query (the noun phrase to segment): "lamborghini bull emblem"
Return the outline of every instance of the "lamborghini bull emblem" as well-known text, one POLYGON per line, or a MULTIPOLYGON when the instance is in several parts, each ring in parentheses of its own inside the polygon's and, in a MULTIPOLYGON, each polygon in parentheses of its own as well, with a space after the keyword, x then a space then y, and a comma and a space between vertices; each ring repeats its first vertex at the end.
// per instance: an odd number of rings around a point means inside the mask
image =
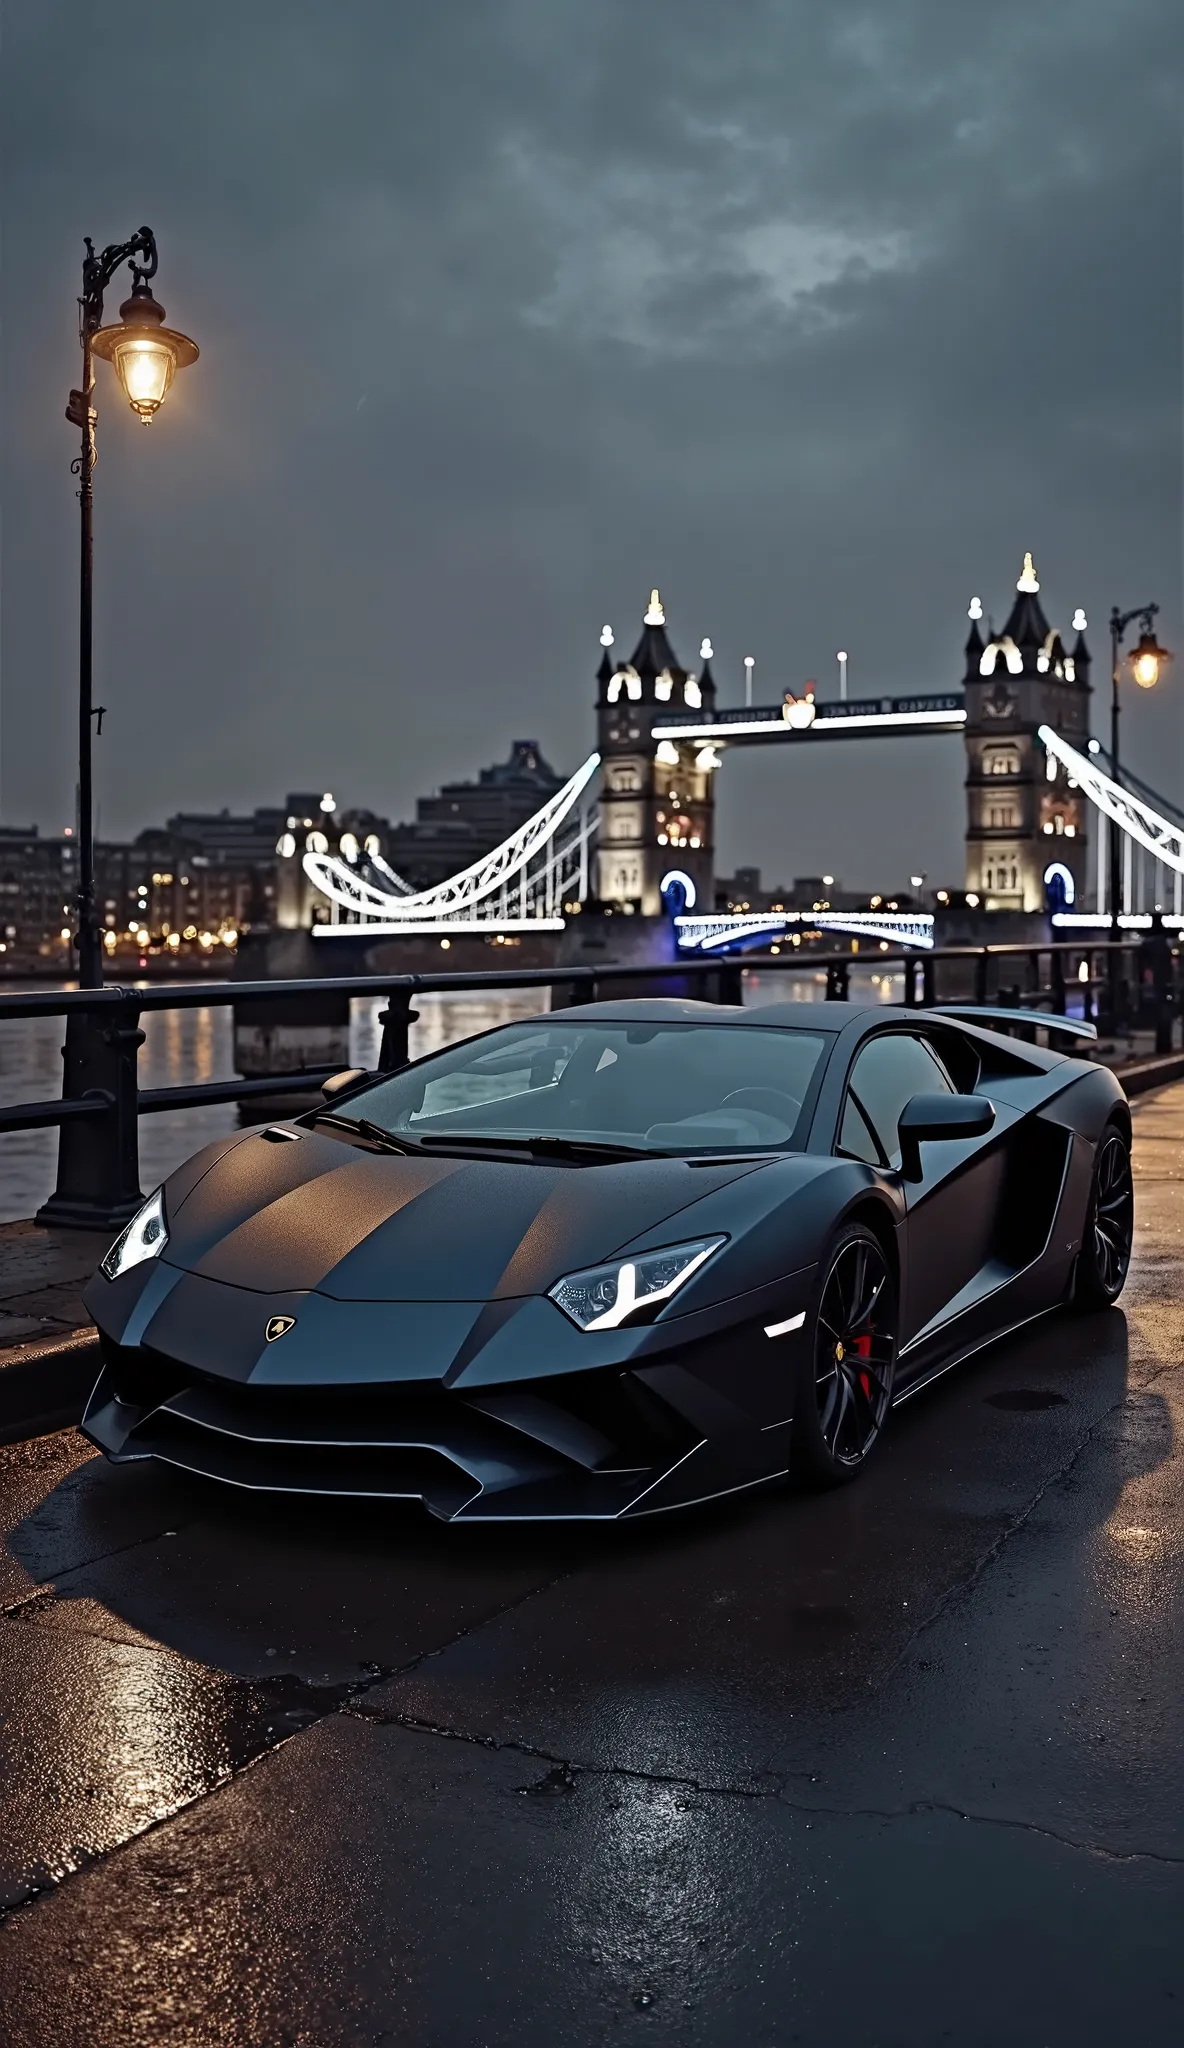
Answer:
POLYGON ((289 1332, 294 1325, 296 1319, 289 1315, 275 1315, 268 1320, 265 1333, 266 1341, 270 1343, 280 1338, 289 1332))

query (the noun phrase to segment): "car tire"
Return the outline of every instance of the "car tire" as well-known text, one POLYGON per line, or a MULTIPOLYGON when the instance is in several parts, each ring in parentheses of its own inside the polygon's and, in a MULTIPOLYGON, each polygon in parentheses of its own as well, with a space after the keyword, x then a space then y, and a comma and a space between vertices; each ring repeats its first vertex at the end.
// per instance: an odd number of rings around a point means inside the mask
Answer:
POLYGON ((1114 1305, 1126 1281, 1132 1248, 1134 1204, 1130 1141, 1117 1120, 1107 1123, 1096 1150, 1081 1244, 1072 1283, 1071 1306, 1079 1312, 1092 1312, 1114 1305))
POLYGON ((896 1361, 898 1292, 893 1264, 880 1239, 868 1226, 855 1222, 840 1227, 819 1262, 795 1391, 792 1461, 794 1473, 809 1484, 831 1486, 845 1483, 859 1475, 881 1437, 891 1405, 896 1361))

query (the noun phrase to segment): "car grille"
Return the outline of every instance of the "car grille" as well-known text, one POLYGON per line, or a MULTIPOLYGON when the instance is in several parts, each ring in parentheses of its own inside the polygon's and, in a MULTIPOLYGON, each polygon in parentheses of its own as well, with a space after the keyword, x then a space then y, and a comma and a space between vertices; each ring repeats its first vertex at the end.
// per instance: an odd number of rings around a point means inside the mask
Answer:
POLYGON ((218 1380, 148 1350, 132 1350, 105 1343, 105 1372, 91 1410, 114 1398, 120 1405, 122 1456, 149 1456, 245 1488, 306 1493, 420 1499, 437 1515, 610 1515, 621 1512, 698 1443, 699 1431, 632 1373, 609 1369, 463 1393, 445 1388, 283 1389, 218 1380))

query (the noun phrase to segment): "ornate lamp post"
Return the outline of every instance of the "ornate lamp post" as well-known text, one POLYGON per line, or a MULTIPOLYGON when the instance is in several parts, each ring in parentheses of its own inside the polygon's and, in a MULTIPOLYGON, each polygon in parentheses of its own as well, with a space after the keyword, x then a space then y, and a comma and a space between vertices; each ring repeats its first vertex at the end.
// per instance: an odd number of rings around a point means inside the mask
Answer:
POLYGON ((76 943, 80 987, 99 987, 102 981, 101 933, 95 904, 92 760, 92 726, 97 718, 101 729, 102 708, 92 705, 93 589, 93 473, 96 457, 94 429, 97 413, 91 402, 94 356, 111 361, 130 405, 147 426, 166 395, 176 370, 194 363, 199 352, 190 338, 164 325, 165 309, 154 299, 148 281, 157 271, 158 257, 153 231, 143 226, 130 240, 95 253, 91 240, 86 237, 79 308, 79 337, 83 356, 82 388, 71 391, 66 418, 81 430, 81 451, 70 467, 78 477, 81 514, 79 679, 79 864, 76 943), (124 260, 132 271, 132 295, 121 305, 119 324, 103 327, 103 293, 124 260))
MULTIPOLYGON (((1153 688, 1173 658, 1171 652, 1159 645, 1152 624, 1160 609, 1156 603, 1122 613, 1114 606, 1110 619, 1112 699, 1111 712, 1110 771, 1115 782, 1121 783, 1119 759, 1120 669, 1120 652, 1127 629, 1137 619, 1141 625, 1138 646, 1125 658, 1133 679, 1142 688, 1153 688)), ((1111 924, 1116 932, 1120 898, 1120 831, 1117 822, 1110 820, 1108 841, 1108 889, 1111 924)))

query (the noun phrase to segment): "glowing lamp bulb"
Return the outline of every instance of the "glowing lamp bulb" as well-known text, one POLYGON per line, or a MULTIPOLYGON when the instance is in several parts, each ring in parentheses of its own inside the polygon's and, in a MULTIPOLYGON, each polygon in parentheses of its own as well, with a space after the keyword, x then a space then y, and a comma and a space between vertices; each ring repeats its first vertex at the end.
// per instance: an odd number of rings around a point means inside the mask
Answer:
POLYGON ((143 424, 149 424, 163 401, 177 369, 189 366, 198 358, 198 347, 186 336, 164 325, 164 311, 142 278, 134 285, 131 297, 120 307, 120 323, 99 329, 91 338, 92 352, 100 358, 111 361, 131 407, 143 424))

